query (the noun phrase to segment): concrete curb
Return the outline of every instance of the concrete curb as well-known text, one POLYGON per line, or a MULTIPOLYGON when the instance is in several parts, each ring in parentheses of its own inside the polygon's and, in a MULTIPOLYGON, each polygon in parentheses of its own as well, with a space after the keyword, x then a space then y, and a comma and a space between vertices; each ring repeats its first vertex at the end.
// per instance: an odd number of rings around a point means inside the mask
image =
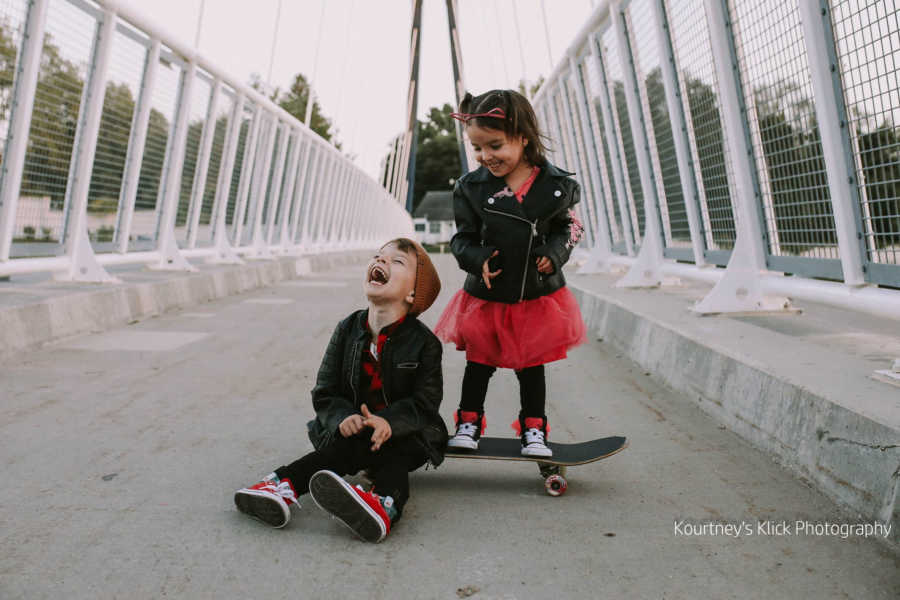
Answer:
POLYGON ((308 274, 325 271, 336 266, 361 263, 370 258, 371 250, 360 250, 284 258, 268 261, 254 261, 239 265, 211 267, 196 273, 173 272, 167 279, 149 282, 127 282, 103 287, 86 284, 84 290, 50 297, 31 303, 0 309, 0 360, 4 360, 17 353, 32 350, 52 342, 79 334, 102 331, 160 314, 260 288, 308 274))
POLYGON ((610 298, 570 285, 579 302, 587 327, 673 389, 694 398, 701 409, 821 491, 864 521, 877 520, 892 526, 887 543, 895 549, 900 548, 900 507, 897 502, 900 485, 900 431, 852 411, 822 395, 767 372, 763 366, 753 364, 664 323, 610 298))

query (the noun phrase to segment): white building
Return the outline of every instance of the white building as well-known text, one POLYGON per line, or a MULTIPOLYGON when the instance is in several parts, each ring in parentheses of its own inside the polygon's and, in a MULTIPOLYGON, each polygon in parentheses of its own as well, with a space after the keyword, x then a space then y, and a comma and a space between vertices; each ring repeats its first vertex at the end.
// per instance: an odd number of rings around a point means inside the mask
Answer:
POLYGON ((448 243, 456 231, 456 226, 453 209, 452 191, 428 191, 412 215, 417 239, 420 243, 435 244, 448 243))

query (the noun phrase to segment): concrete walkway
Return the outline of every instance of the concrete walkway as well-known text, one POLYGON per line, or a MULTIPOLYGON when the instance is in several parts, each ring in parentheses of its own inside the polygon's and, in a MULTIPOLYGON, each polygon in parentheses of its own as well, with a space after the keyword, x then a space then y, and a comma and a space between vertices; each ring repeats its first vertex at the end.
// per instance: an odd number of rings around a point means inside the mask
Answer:
MULTIPOLYGON (((67 339, 0 364, 0 456, 5 484, 0 491, 0 598, 438 598, 896 598, 900 592, 900 559, 880 542, 854 537, 766 534, 757 529, 758 522, 857 522, 825 498, 703 414, 690 400, 663 387, 649 374, 595 339, 549 367, 549 416, 555 441, 574 441, 614 434, 628 435, 630 448, 608 460, 570 469, 568 494, 556 499, 546 495, 534 464, 452 461, 412 476, 413 494, 402 522, 382 545, 361 543, 308 500, 285 530, 272 530, 236 512, 232 492, 311 449, 303 425, 312 415, 308 392, 335 322, 364 303, 361 266, 339 266, 333 270, 159 316, 107 332, 67 339), (754 533, 740 537, 679 535, 675 523, 746 523, 754 533)), ((518 405, 518 388, 512 371, 498 371, 488 392, 489 435, 506 435, 518 405)), ((465 357, 445 345, 443 414, 449 420, 457 400, 465 357)), ((423 318, 431 327, 463 279, 451 257, 436 257, 446 290, 423 318)))

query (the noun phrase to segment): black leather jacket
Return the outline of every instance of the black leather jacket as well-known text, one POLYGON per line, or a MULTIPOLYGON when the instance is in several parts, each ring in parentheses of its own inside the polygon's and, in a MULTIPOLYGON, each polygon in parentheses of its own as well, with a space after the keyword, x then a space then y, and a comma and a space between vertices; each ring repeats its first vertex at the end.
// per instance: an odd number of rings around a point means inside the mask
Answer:
POLYGON ((514 303, 547 295, 566 285, 561 267, 568 261, 572 249, 581 237, 582 227, 572 208, 580 200, 580 185, 569 174, 546 161, 522 204, 507 190, 505 181, 493 175, 484 167, 468 173, 456 182, 453 199, 457 232, 450 241, 451 250, 461 268, 469 273, 464 284, 465 291, 478 298, 509 303, 514 303), (482 265, 496 249, 500 253, 489 262, 491 272, 501 268, 503 272, 491 280, 491 289, 487 288, 482 279, 482 265), (544 255, 552 261, 554 269, 550 275, 537 271, 536 258, 544 255))
MULTIPOLYGON (((382 382, 387 406, 376 414, 386 419, 391 426, 392 438, 411 435, 422 447, 428 460, 435 466, 441 463, 448 435, 446 427, 438 412, 443 392, 442 366, 442 343, 420 320, 408 316, 386 341, 382 351, 382 382)), ((365 394, 360 382, 363 350, 371 340, 365 325, 369 309, 354 311, 337 325, 325 352, 312 393, 312 401, 317 417, 308 423, 309 436, 316 449, 327 446, 339 433, 339 425, 348 416, 359 413, 365 394)))

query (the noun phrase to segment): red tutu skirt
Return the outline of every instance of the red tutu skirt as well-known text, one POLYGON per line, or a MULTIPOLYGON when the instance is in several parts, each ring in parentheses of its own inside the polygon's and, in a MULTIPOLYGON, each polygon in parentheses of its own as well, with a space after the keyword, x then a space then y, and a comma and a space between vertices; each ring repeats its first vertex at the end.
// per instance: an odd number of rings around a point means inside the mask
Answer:
POLYGON ((442 341, 455 343, 458 350, 465 350, 467 360, 503 368, 521 369, 562 359, 567 356, 567 350, 586 341, 586 330, 576 298, 566 286, 549 295, 513 304, 479 299, 461 289, 452 297, 433 331, 442 341))

